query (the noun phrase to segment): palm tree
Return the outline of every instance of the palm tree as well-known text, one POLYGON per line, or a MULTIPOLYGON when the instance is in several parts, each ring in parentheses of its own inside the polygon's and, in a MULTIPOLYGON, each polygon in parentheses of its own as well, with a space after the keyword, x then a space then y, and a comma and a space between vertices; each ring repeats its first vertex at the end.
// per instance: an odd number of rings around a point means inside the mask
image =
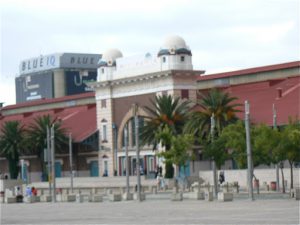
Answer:
MULTIPOLYGON (((154 100, 151 100, 151 107, 145 107, 149 114, 149 116, 145 118, 145 123, 141 130, 140 139, 142 145, 153 145, 153 149, 155 150, 160 142, 164 146, 166 151, 170 150, 171 146, 171 140, 165 135, 163 135, 163 131, 166 127, 170 130, 171 134, 175 136, 182 133, 188 110, 189 110, 189 101, 181 101, 180 98, 169 95, 164 95, 160 96, 156 96, 154 100)), ((166 178, 173 178, 173 169, 172 164, 166 162, 166 178)))
POLYGON ((222 129, 229 124, 237 120, 235 113, 241 111, 235 108, 241 106, 241 104, 234 103, 237 99, 236 97, 232 97, 227 93, 221 91, 217 89, 211 89, 207 94, 199 93, 201 99, 196 103, 200 107, 200 111, 195 111, 190 113, 190 117, 185 127, 185 131, 199 136, 202 138, 209 137, 211 124, 211 117, 214 116, 216 127, 215 133, 215 137, 218 137, 221 133, 222 129))
POLYGON ((47 173, 45 172, 46 170, 44 162, 44 150, 47 146, 46 139, 47 141, 47 128, 52 128, 50 127, 54 126, 55 146, 55 151, 61 151, 63 147, 67 142, 66 129, 62 127, 61 121, 56 118, 51 118, 51 116, 49 115, 43 115, 45 116, 36 117, 33 122, 29 126, 28 131, 28 135, 29 141, 31 144, 32 151, 37 154, 37 155, 40 160, 42 172, 42 177, 45 178, 47 173))
POLYGON ((19 169, 19 157, 24 145, 25 130, 23 125, 18 121, 9 121, 4 123, 3 127, 1 128, 0 137, 0 154, 4 155, 8 161, 9 165, 9 171, 11 179, 15 179, 18 177, 19 169))

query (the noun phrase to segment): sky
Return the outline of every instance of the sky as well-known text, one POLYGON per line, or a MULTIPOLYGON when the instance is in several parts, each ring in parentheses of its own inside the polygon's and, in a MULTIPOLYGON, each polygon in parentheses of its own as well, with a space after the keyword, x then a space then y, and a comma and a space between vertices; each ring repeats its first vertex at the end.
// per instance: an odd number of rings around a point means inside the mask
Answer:
POLYGON ((182 36, 192 51, 194 69, 205 70, 207 74, 275 64, 300 60, 300 0, 142 0, 42 0, 0 0, 0 50, 1 54, 0 67, 0 101, 5 105, 15 104, 15 78, 19 72, 19 64, 21 60, 48 54, 65 52, 80 53, 102 53, 109 48, 118 48, 126 56, 130 56, 160 49, 166 37, 173 35, 182 36))

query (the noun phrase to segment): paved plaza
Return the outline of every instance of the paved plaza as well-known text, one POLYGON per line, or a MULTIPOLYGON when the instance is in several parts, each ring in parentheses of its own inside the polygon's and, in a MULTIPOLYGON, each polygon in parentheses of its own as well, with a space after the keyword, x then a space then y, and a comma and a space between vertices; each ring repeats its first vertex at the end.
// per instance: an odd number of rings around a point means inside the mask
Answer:
POLYGON ((274 225, 279 224, 299 224, 299 202, 289 198, 281 198, 273 199, 263 198, 251 201, 245 198, 238 198, 231 202, 185 200, 181 202, 173 202, 166 198, 152 198, 140 203, 133 201, 112 202, 106 201, 98 203, 91 203, 87 202, 81 203, 58 203, 6 204, 1 205, 1 224, 134 224, 138 225, 147 224, 213 224, 246 224, 250 225, 266 224, 270 224, 274 225))

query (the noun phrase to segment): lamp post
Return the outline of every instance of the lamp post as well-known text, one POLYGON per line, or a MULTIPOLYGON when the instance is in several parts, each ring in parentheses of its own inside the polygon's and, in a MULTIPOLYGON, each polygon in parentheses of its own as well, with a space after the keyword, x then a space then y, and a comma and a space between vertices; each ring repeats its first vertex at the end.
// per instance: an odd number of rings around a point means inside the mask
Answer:
POLYGON ((125 141, 124 139, 125 149, 125 160, 126 166, 125 164, 126 172, 126 193, 128 194, 126 194, 128 197, 130 192, 129 187, 129 166, 128 149, 128 126, 126 123, 125 127, 124 134, 125 141))
POLYGON ((69 155, 70 171, 70 179, 71 193, 73 193, 73 161, 72 146, 72 136, 70 132, 69 137, 69 155))
MULTIPOLYGON (((277 162, 275 166, 276 170, 276 190, 277 192, 281 191, 278 189, 280 189, 279 184, 279 166, 277 162)), ((277 115, 276 111, 275 104, 273 104, 273 129, 277 130, 277 115)))
POLYGON ((56 187, 55 170, 55 141, 54 124, 52 124, 50 133, 51 139, 51 157, 52 167, 51 165, 52 169, 52 185, 53 183, 52 192, 52 201, 53 203, 56 202, 56 187))
POLYGON ((112 124, 112 125, 114 137, 114 165, 115 163, 114 170, 114 176, 118 175, 117 174, 118 169, 117 164, 118 164, 117 155, 117 127, 115 123, 112 124))
POLYGON ((253 167, 252 156, 251 143, 249 118, 250 118, 249 105, 248 101, 246 99, 245 104, 245 121, 246 137, 247 155, 247 163, 248 171, 247 169, 248 177, 248 185, 249 195, 249 199, 253 201, 254 200, 253 191, 252 181, 253 175, 253 167))
POLYGON ((50 129, 48 125, 47 128, 47 161, 48 175, 49 191, 50 196, 52 192, 51 187, 52 180, 51 177, 51 154, 52 156, 51 151, 50 138, 50 129))
POLYGON ((138 112, 138 106, 139 105, 135 104, 133 106, 133 111, 135 122, 135 133, 136 151, 136 164, 137 182, 137 200, 140 201, 141 201, 141 188, 140 169, 140 164, 139 147, 139 127, 138 112))
MULTIPOLYGON (((212 164, 213 174, 214 191, 214 195, 217 196, 218 190, 217 175, 215 159, 213 158, 212 164)), ((211 131, 210 129, 211 135, 211 142, 213 145, 214 139, 214 135, 215 123, 214 112, 211 117, 211 131)))

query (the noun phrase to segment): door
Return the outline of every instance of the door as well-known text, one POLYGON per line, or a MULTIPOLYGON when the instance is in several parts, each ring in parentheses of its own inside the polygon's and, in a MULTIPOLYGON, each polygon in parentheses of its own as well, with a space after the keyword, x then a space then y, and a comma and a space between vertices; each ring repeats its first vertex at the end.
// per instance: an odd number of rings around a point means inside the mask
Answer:
POLYGON ((55 177, 61 177, 61 163, 59 162, 55 162, 55 177))
POLYGON ((98 161, 91 161, 90 164, 90 175, 91 177, 95 177, 99 176, 99 172, 98 161))
POLYGON ((188 160, 184 166, 180 166, 180 172, 179 176, 182 177, 190 176, 190 161, 189 162, 188 160))

